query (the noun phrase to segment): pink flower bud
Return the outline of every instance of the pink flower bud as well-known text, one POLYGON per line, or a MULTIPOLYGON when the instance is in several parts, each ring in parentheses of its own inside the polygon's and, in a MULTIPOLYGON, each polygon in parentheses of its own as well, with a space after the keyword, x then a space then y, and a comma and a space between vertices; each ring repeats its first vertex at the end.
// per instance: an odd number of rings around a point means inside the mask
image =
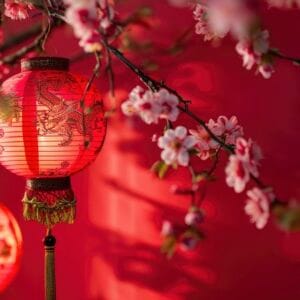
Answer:
POLYGON ((185 217, 185 224, 189 226, 194 226, 198 225, 203 222, 204 218, 204 217, 203 213, 199 210, 195 210, 187 213, 185 217))
POLYGON ((164 221, 162 225, 161 234, 161 235, 165 237, 166 236, 172 235, 174 233, 174 229, 172 223, 169 221, 164 221))

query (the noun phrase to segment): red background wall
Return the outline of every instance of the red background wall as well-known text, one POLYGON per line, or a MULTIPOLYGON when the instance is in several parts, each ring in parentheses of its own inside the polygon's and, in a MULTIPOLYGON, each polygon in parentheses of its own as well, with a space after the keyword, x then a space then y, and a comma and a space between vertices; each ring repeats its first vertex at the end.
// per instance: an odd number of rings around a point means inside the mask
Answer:
MULTIPOLYGON (((184 169, 169 175, 164 182, 153 177, 147 169, 160 156, 157 147, 150 141, 153 133, 159 132, 159 127, 148 127, 140 122, 129 120, 118 113, 110 120, 106 143, 96 162, 88 169, 73 177, 73 184, 78 200, 78 211, 76 223, 72 226, 60 224, 55 230, 57 238, 57 273, 58 299, 87 300, 184 300, 203 299, 207 300, 300 299, 300 234, 280 232, 271 222, 264 231, 256 231, 243 212, 243 197, 225 186, 222 166, 218 174, 220 180, 210 187, 208 197, 203 204, 208 214, 203 227, 208 237, 194 253, 178 252, 172 261, 167 261, 159 252, 160 238, 159 233, 162 219, 182 220, 189 200, 169 193, 170 184, 187 182, 188 177, 184 169)), ((193 102, 192 107, 205 119, 223 114, 229 116, 235 114, 244 126, 246 134, 258 142, 264 150, 262 177, 275 187, 277 193, 283 198, 300 197, 299 123, 300 103, 300 69, 286 62, 278 62, 274 76, 268 81, 242 68, 240 59, 235 52, 233 44, 228 38, 219 49, 204 43, 195 35, 184 53, 176 57, 170 56, 164 49, 193 22, 190 10, 171 8, 164 1, 126 1, 119 7, 120 15, 127 14, 139 5, 148 3, 154 6, 155 15, 150 32, 137 29, 134 33, 141 42, 153 41, 157 50, 144 54, 140 53, 131 58, 140 63, 142 54, 160 65, 159 76, 193 102)), ((24 255, 20 272, 12 284, 0 298, 4 300, 39 300, 43 298, 43 251, 41 241, 45 230, 39 225, 21 220, 21 200, 25 181, 0 168, 0 190, 1 200, 13 211, 20 223, 24 237, 24 255)), ((265 10, 265 23, 272 33, 272 43, 286 53, 297 56, 300 52, 300 44, 297 38, 300 34, 299 13, 274 10, 265 10)), ((78 51, 75 41, 64 43, 71 34, 67 28, 53 36, 49 44, 49 51, 54 55, 70 55, 78 51)), ((119 99, 124 99, 129 90, 140 82, 122 66, 114 62, 119 99)), ((88 75, 92 67, 91 59, 74 64, 73 70, 88 75)), ((107 92, 107 80, 103 76, 99 81, 105 96, 107 92)), ((8 30, 17 30, 15 25, 8 30)))

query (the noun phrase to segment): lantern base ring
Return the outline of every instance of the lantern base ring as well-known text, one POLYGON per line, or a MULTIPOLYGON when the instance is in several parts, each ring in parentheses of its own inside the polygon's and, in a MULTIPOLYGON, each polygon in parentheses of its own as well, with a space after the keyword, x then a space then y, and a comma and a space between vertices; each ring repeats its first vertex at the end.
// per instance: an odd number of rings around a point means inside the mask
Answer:
POLYGON ((74 194, 72 190, 69 177, 64 177, 62 178, 44 178, 28 179, 26 185, 26 189, 24 197, 22 201, 23 203, 23 215, 26 220, 33 220, 43 224, 50 228, 51 228, 58 223, 73 223, 75 219, 75 211, 76 201, 74 198, 74 194))

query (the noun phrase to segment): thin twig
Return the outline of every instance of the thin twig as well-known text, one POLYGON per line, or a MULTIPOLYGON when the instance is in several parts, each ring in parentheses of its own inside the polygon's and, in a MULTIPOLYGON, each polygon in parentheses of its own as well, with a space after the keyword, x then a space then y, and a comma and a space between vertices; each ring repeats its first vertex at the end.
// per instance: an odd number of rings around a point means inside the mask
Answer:
MULTIPOLYGON (((48 23, 37 38, 30 44, 26 46, 23 47, 12 54, 10 55, 5 56, 1 61, 5 64, 12 65, 16 63, 19 59, 23 57, 30 52, 35 50, 40 51, 44 51, 46 41, 52 29, 53 28, 52 23, 49 19, 48 23)), ((28 33, 26 37, 28 37, 28 33)), ((29 33, 32 34, 32 32, 29 33)))
POLYGON ((8 39, 1 45, 0 46, 0 52, 2 52, 12 47, 24 42, 31 38, 35 37, 40 33, 42 32, 42 24, 36 24, 31 27, 23 32, 17 34, 8 39))
MULTIPOLYGON (((184 104, 184 107, 180 106, 178 108, 185 114, 186 114, 203 127, 213 140, 215 140, 220 146, 222 148, 226 150, 231 154, 235 153, 233 146, 226 143, 218 137, 210 130, 205 121, 200 118, 196 114, 189 110, 187 103, 188 103, 178 92, 168 86, 164 83, 153 79, 145 73, 128 59, 124 55, 124 54, 114 47, 110 45, 104 44, 116 58, 117 58, 138 76, 141 81, 151 90, 154 92, 156 92, 163 88, 167 90, 172 94, 178 97, 179 101, 184 104)), ((251 178, 259 187, 264 188, 267 186, 258 178, 252 175, 251 174, 251 178)))
POLYGON ((101 53, 97 52, 95 54, 96 63, 93 70, 92 74, 86 85, 84 90, 83 95, 80 102, 81 103, 81 107, 84 107, 84 103, 86 96, 90 89, 95 79, 98 75, 101 66, 100 59, 100 54, 101 53))
POLYGON ((115 95, 115 78, 112 65, 112 59, 110 51, 105 46, 106 54, 106 69, 105 69, 108 75, 109 83, 109 89, 112 96, 113 98, 115 95))
POLYGON ((147 75, 139 68, 126 58, 122 52, 110 45, 106 44, 106 46, 111 52, 140 78, 140 80, 154 92, 156 92, 163 88, 167 90, 178 98, 180 102, 184 104, 184 107, 180 106, 178 108, 184 113, 188 115, 202 126, 207 132, 211 137, 213 139, 218 143, 225 149, 231 153, 234 153, 234 150, 232 146, 225 143, 210 130, 205 121, 200 118, 188 109, 188 105, 187 105, 190 101, 185 100, 178 92, 168 86, 163 82, 158 81, 153 79, 147 75))
POLYGON ((272 49, 268 52, 271 54, 275 57, 285 60, 290 61, 298 65, 300 65, 300 58, 297 58, 285 55, 275 50, 272 50, 272 49))

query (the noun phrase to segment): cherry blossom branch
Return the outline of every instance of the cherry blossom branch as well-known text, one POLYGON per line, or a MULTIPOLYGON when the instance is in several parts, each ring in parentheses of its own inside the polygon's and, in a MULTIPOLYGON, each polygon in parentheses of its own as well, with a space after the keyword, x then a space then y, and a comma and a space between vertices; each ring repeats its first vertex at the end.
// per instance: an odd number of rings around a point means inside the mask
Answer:
POLYGON ((89 79, 85 87, 81 101, 81 106, 84 107, 84 102, 85 98, 91 87, 93 83, 97 76, 98 76, 101 65, 100 54, 101 53, 97 52, 95 54, 96 63, 93 70, 92 74, 89 79))
POLYGON ((110 45, 106 44, 107 49, 109 49, 114 55, 140 78, 140 80, 154 92, 156 92, 163 88, 167 90, 172 94, 175 95, 184 106, 185 107, 179 106, 178 108, 184 113, 188 115, 203 127, 211 137, 213 139, 218 143, 225 149, 231 153, 234 153, 234 149, 232 146, 225 143, 210 130, 206 124, 206 122, 200 118, 195 114, 189 110, 188 105, 191 101, 186 100, 175 90, 166 85, 164 82, 155 80, 147 75, 142 70, 132 63, 129 59, 124 56, 124 54, 114 47, 110 45))
POLYGON ((0 46, 0 52, 3 52, 11 47, 15 46, 24 42, 28 40, 33 37, 35 37, 40 34, 42 33, 43 28, 42 24, 36 24, 34 25, 28 29, 11 37, 2 44, 0 46))
MULTIPOLYGON (((48 26, 44 27, 40 25, 36 28, 16 38, 14 42, 23 41, 34 36, 39 33, 38 37, 30 44, 11 55, 4 58, 3 62, 13 64, 27 53, 33 50, 42 51, 53 27, 65 22, 72 26, 81 46, 85 51, 94 53, 96 57, 96 63, 90 78, 85 87, 81 104, 84 109, 84 100, 100 70, 100 51, 102 51, 106 60, 106 70, 109 79, 110 91, 114 93, 114 75, 112 65, 112 54, 137 76, 149 89, 146 93, 156 103, 138 103, 149 105, 159 105, 163 108, 161 100, 165 100, 165 110, 174 109, 173 116, 160 110, 158 117, 144 121, 149 124, 156 123, 159 119, 167 119, 167 124, 172 125, 180 111, 199 124, 203 132, 199 132, 198 143, 193 133, 183 126, 167 126, 164 133, 159 139, 158 146, 163 149, 160 163, 165 173, 169 167, 188 166, 192 175, 192 188, 178 191, 181 195, 190 195, 192 199, 191 205, 185 219, 186 226, 177 237, 186 247, 191 248, 191 243, 204 238, 198 226, 203 219, 203 215, 199 208, 206 195, 208 182, 212 179, 219 162, 219 155, 222 148, 229 153, 229 161, 226 168, 227 184, 235 189, 236 193, 243 192, 250 178, 256 183, 257 187, 247 191, 248 200, 245 211, 260 230, 266 223, 269 211, 275 212, 282 219, 295 213, 288 205, 281 204, 281 201, 274 196, 267 187, 258 177, 259 158, 253 154, 254 144, 250 139, 246 141, 243 137, 241 126, 237 125, 237 118, 228 120, 225 116, 219 117, 217 122, 211 120, 207 123, 190 109, 189 104, 192 102, 187 100, 174 89, 168 86, 165 82, 156 80, 144 72, 132 62, 119 50, 111 45, 112 41, 119 37, 124 27, 131 23, 143 21, 143 16, 139 11, 123 22, 119 21, 111 4, 107 0, 99 2, 94 7, 88 2, 82 2, 78 7, 71 2, 65 7, 58 7, 55 1, 47 0, 41 0, 40 10, 47 15, 48 26), (202 159, 212 159, 212 164, 208 170, 198 173, 194 171, 189 160, 195 153, 202 159), (168 138, 167 133, 176 138, 170 141, 177 150, 175 161, 169 161, 166 153, 171 147, 163 144, 163 140, 168 138), (232 139, 228 139, 229 132, 225 133, 225 124, 236 127, 238 134, 232 139), (247 175, 243 178, 238 178, 237 166, 247 175), (224 127, 223 134, 217 133, 214 126, 224 127), (200 139, 207 145, 208 150, 200 147, 200 139), (207 181, 201 191, 199 185, 201 180, 207 181), (262 209, 261 216, 255 216, 255 212, 259 211, 262 209), (184 152, 180 158, 178 147, 184 152), (81 18, 82 14, 86 14, 86 18, 81 18), (257 207, 263 202, 264 207, 257 207), (244 147, 241 152, 240 146, 244 147), (204 131, 205 135, 201 136, 204 131)), ((300 59, 293 58, 282 54, 268 45, 268 33, 259 27, 255 32, 250 34, 246 40, 239 40, 236 51, 243 56, 245 68, 249 69, 256 64, 260 73, 266 78, 272 75, 273 56, 300 64, 300 59), (254 45, 259 45, 258 49, 252 49, 254 45)), ((197 13, 198 29, 207 36, 204 20, 207 12, 199 10, 197 13)), ((170 49, 179 48, 192 31, 192 27, 189 27, 170 49)), ((174 231, 167 234, 174 246, 174 231)), ((136 90, 134 95, 138 97, 144 92, 142 88, 136 90)), ((295 225, 287 221, 287 229, 295 225)), ((299 222, 300 217, 295 216, 295 223, 299 222)), ((8 44, 7 49, 14 44, 8 44)))
POLYGON ((286 54, 283 54, 277 50, 273 49, 270 49, 269 52, 272 56, 279 58, 283 60, 285 60, 295 63, 296 65, 300 65, 300 58, 297 58, 285 55, 286 54))
MULTIPOLYGON (((51 31, 55 25, 51 23, 48 23, 42 30, 37 38, 30 44, 25 46, 18 50, 14 53, 10 55, 8 55, 1 59, 1 61, 5 64, 12 65, 14 64, 27 54, 35 50, 39 52, 44 51, 45 43, 51 31)), ((14 43, 25 40, 29 38, 37 31, 41 28, 41 24, 35 28, 32 28, 32 31, 29 31, 22 35, 20 35, 18 39, 9 41, 4 45, 6 49, 14 43)))

